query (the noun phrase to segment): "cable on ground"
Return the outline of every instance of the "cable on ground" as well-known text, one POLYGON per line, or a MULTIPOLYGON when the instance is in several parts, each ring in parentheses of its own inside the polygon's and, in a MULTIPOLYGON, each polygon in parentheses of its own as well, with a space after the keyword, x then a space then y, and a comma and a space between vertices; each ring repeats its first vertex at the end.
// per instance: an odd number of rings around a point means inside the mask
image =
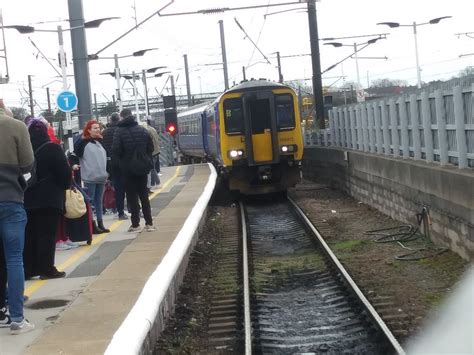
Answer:
POLYGON ((395 260, 406 261, 414 261, 434 257, 447 251, 449 248, 428 246, 428 241, 430 241, 430 231, 431 219, 429 209, 424 206, 421 212, 416 214, 417 222, 416 228, 411 225, 402 225, 394 227, 367 231, 364 234, 376 237, 373 242, 380 243, 396 242, 403 248, 409 250, 410 252, 406 254, 395 256, 395 260), (413 241, 423 237, 425 238, 425 246, 420 248, 411 248, 406 246, 401 242, 413 241), (424 235, 420 230, 421 225, 423 225, 424 235))

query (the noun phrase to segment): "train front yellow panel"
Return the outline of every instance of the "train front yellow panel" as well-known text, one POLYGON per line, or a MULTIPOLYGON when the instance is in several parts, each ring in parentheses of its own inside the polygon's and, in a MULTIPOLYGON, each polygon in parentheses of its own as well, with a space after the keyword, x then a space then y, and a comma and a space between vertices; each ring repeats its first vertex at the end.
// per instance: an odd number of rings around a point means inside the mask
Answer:
POLYGON ((253 155, 255 162, 267 162, 272 160, 273 158, 271 135, 271 131, 267 131, 262 134, 256 134, 252 135, 253 155))

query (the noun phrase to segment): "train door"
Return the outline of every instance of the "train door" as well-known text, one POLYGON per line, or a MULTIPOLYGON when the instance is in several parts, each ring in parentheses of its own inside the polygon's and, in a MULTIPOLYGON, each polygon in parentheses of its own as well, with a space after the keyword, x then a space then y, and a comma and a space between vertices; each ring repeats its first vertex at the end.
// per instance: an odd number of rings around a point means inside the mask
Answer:
POLYGON ((278 149, 275 153, 274 142, 276 142, 276 128, 275 119, 274 100, 271 92, 262 92, 249 95, 244 98, 245 111, 247 120, 247 133, 250 137, 247 137, 247 141, 250 138, 251 145, 250 150, 252 153, 254 163, 261 163, 265 162, 269 163, 275 160, 278 149))

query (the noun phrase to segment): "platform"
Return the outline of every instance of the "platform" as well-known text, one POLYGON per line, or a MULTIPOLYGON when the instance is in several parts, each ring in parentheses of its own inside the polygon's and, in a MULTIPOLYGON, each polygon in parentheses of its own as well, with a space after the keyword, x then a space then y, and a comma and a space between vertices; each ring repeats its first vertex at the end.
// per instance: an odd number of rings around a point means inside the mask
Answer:
POLYGON ((161 185, 150 197, 154 224, 157 228, 156 232, 126 233, 131 221, 119 221, 112 215, 104 215, 104 224, 112 230, 109 234, 95 235, 91 246, 83 245, 74 249, 56 252, 56 267, 68 273, 65 279, 44 280, 34 279, 26 282, 25 293, 30 298, 25 304, 25 315, 37 328, 32 332, 15 336, 10 335, 8 328, 0 328, 0 355, 30 354, 103 354, 108 347, 119 346, 120 330, 127 327, 126 318, 131 316, 131 309, 138 328, 145 323, 140 334, 141 340, 134 339, 128 340, 136 348, 141 346, 140 342, 156 338, 156 333, 163 325, 163 314, 171 307, 187 257, 197 238, 198 230, 205 216, 205 210, 215 183, 215 171, 207 164, 198 165, 169 167, 162 168, 161 185), (142 290, 153 285, 152 277, 159 278, 159 287, 153 286, 156 292, 146 292, 142 290), (159 267, 165 261, 180 264, 176 269, 159 267), (153 307, 156 319, 147 314, 153 307), (115 333, 115 343, 111 344, 115 333))

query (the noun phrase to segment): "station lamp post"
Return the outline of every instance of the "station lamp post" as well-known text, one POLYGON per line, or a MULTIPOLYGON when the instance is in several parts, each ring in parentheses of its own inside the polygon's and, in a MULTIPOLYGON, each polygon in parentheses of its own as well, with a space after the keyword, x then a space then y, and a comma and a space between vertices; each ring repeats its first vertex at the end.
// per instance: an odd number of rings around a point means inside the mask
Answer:
MULTIPOLYGON (((130 74, 121 74, 118 70, 119 76, 117 76, 117 71, 104 73, 101 74, 110 75, 116 78, 118 83, 118 92, 120 92, 120 77, 124 78, 127 80, 132 80, 132 84, 134 92, 135 107, 137 119, 139 120, 138 90, 137 89, 136 80, 140 80, 140 75, 134 71, 130 74)), ((142 76, 141 78, 144 86, 145 94, 145 106, 146 114, 148 115, 150 114, 148 102, 147 78, 151 78, 160 77, 165 74, 171 72, 169 71, 160 72, 155 74, 158 69, 166 68, 166 66, 158 66, 153 68, 145 69, 141 70, 142 76), (147 77, 147 73, 153 73, 153 76, 147 77)), ((120 111, 122 108, 122 104, 120 104, 120 111)))
POLYGON ((159 48, 147 48, 149 49, 144 49, 136 51, 129 55, 120 56, 116 54, 112 57, 100 57, 96 54, 88 55, 88 59, 91 60, 113 59, 115 65, 114 72, 110 73, 106 73, 115 77, 117 85, 116 92, 117 100, 119 104, 119 110, 122 110, 123 106, 122 102, 121 95, 120 76, 121 78, 119 63, 119 59, 131 57, 139 57, 143 56, 146 52, 156 50, 159 48))
POLYGON ((415 49, 416 68, 417 72, 417 86, 420 90, 421 86, 421 71, 419 63, 418 45, 417 38, 417 27, 420 26, 430 24, 437 24, 444 19, 451 18, 451 16, 444 16, 442 17, 435 18, 423 23, 418 23, 414 22, 411 24, 401 24, 397 22, 381 22, 376 25, 386 25, 391 28, 404 27, 412 27, 413 29, 415 49))
MULTIPOLYGON (((83 26, 79 26, 73 27, 67 29, 63 29, 61 25, 58 25, 56 30, 48 29, 38 29, 32 26, 24 25, 15 25, 3 26, 3 28, 12 29, 16 30, 22 34, 27 34, 37 32, 42 32, 57 33, 58 37, 59 47, 59 62, 61 69, 63 86, 63 90, 68 90, 68 84, 66 66, 66 57, 64 48, 63 31, 71 31, 80 28, 97 28, 105 21, 113 19, 117 19, 117 17, 110 17, 108 18, 103 18, 85 22, 83 26)), ((72 126, 71 113, 66 111, 66 118, 68 134, 68 140, 69 150, 73 152, 72 135, 72 126)), ((79 125, 81 125, 81 120, 79 120, 79 125)), ((77 77, 76 80, 80 80, 77 77)))
POLYGON ((366 101, 363 93, 362 86, 360 80, 359 66, 358 61, 359 57, 358 56, 358 52, 379 40, 380 39, 386 39, 380 36, 379 37, 371 39, 366 42, 361 43, 345 44, 338 42, 328 42, 323 45, 331 45, 337 48, 342 47, 353 47, 354 53, 349 56, 354 58, 356 66, 357 84, 357 101, 360 102, 366 101), (360 48, 361 45, 365 45, 360 48), (362 90, 362 95, 361 93, 362 90))

